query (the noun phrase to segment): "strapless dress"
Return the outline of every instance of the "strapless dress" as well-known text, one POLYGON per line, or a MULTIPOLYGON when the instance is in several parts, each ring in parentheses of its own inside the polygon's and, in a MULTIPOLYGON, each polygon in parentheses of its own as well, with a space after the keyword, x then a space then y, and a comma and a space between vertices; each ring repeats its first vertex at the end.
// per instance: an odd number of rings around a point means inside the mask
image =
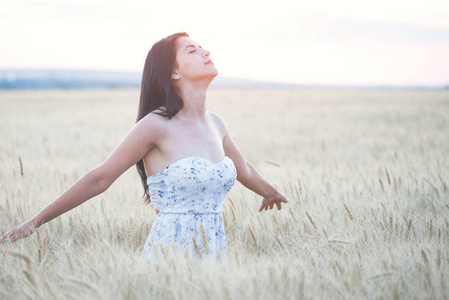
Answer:
POLYGON ((147 178, 147 183, 151 200, 155 209, 159 210, 143 249, 141 257, 150 260, 163 257, 164 252, 179 251, 194 256, 207 256, 218 258, 226 254, 227 246, 222 213, 225 196, 230 191, 236 180, 236 170, 233 161, 228 157, 224 157, 221 161, 216 163, 197 156, 189 156, 173 163, 161 171, 147 178))

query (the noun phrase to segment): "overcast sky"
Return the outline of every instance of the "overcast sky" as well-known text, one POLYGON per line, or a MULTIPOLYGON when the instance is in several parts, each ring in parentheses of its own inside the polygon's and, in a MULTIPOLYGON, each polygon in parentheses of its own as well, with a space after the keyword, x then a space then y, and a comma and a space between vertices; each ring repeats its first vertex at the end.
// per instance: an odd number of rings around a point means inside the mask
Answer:
POLYGON ((306 1, 290 0, 251 1, 239 0, 214 1, 184 0, 155 1, 69 0, 0 0, 0 30, 1 34, 0 69, 20 68, 135 71, 141 71, 148 51, 154 42, 174 32, 185 31, 202 46, 211 51, 211 57, 222 76, 304 84, 359 85, 413 85, 436 86, 449 85, 449 1, 379 0, 375 1, 323 0, 306 1))

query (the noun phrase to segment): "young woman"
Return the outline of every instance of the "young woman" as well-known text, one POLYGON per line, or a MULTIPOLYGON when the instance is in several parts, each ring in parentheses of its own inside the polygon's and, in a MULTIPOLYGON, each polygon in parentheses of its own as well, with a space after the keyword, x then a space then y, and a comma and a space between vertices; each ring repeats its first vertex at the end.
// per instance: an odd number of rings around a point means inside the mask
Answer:
POLYGON ((161 40, 153 45, 147 56, 143 73, 137 123, 105 162, 85 175, 53 202, 24 224, 15 227, 0 238, 1 243, 13 242, 29 235, 38 227, 103 192, 124 172, 135 163, 141 177, 147 202, 151 201, 158 214, 141 255, 146 258, 156 257, 159 247, 173 246, 193 252, 195 246, 192 237, 194 237, 201 252, 219 256, 227 251, 222 214, 223 201, 227 192, 231 189, 236 179, 246 187, 263 197, 259 211, 271 209, 276 205, 279 210, 282 202, 287 203, 288 199, 263 178, 243 156, 230 137, 224 122, 218 115, 206 110, 206 92, 209 85, 218 73, 210 57, 210 53, 195 42, 185 33, 176 33, 161 40), (203 245, 200 236, 201 232, 206 235, 207 244, 203 245))

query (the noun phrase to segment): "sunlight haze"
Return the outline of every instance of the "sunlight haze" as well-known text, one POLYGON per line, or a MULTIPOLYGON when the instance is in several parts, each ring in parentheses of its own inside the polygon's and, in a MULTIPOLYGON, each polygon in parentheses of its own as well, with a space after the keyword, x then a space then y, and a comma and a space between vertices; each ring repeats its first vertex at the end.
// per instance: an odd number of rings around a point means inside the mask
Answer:
POLYGON ((131 0, 126 2, 73 0, 45 1, 2 1, 0 3, 0 26, 2 30, 2 46, 0 50, 0 69, 55 69, 141 71, 147 53, 154 42, 174 32, 185 31, 202 46, 210 51, 220 76, 303 84, 354 85, 449 86, 449 1, 379 1, 367 4, 356 1, 317 1, 313 3, 298 1, 170 1, 166 3, 143 2, 131 0))

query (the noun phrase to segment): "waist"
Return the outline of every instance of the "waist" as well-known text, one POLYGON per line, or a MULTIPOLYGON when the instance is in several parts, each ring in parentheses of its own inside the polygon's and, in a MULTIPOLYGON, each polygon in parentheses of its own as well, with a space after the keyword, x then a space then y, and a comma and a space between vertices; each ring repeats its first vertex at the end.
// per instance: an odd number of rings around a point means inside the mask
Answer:
POLYGON ((159 214, 178 214, 195 215, 218 215, 222 213, 222 211, 214 212, 197 212, 193 211, 181 212, 176 212, 164 211, 160 211, 159 214))

